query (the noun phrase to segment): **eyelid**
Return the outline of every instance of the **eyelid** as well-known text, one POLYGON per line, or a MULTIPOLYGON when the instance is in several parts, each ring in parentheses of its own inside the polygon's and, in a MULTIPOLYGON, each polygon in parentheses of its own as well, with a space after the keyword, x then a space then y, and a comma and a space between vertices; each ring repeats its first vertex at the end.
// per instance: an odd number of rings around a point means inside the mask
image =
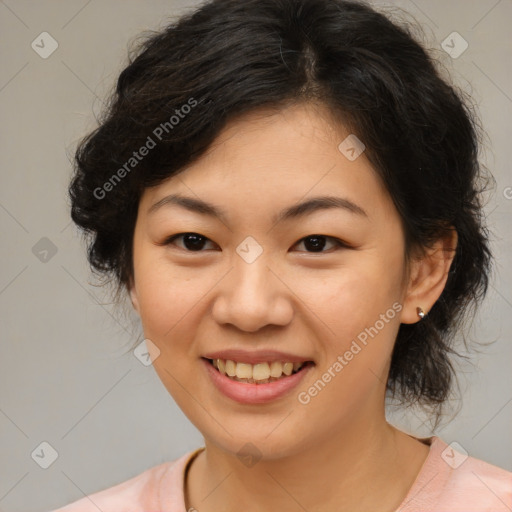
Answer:
MULTIPOLYGON (((314 234, 307 235, 294 243, 292 247, 294 247, 299 244, 304 242, 307 238, 319 237, 324 238, 327 240, 333 241, 335 244, 335 248, 352 248, 354 247, 343 240, 333 236, 325 235, 316 233, 314 234)), ((332 248, 326 251, 313 252, 307 251, 299 251, 309 254, 327 254, 332 252, 332 248)))
MULTIPOLYGON (((292 248, 310 238, 315 237, 321 237, 335 242, 335 247, 340 248, 355 248, 354 246, 337 237, 315 233, 314 234, 310 234, 303 237, 298 240, 291 246, 292 248)), ((160 246, 172 245, 175 239, 191 234, 198 235, 206 240, 206 242, 210 242, 219 247, 214 241, 198 232, 180 232, 167 237, 161 242, 156 244, 160 246)), ((312 251, 298 251, 308 254, 324 254, 332 252, 332 248, 328 250, 316 252, 312 251)), ((191 251, 181 247, 177 246, 178 248, 190 253, 197 253, 206 252, 203 250, 195 251, 191 251)))
MULTIPOLYGON (((206 240, 206 242, 210 242, 215 245, 218 246, 214 241, 202 234, 197 232, 181 232, 169 236, 165 238, 162 242, 157 243, 157 245, 162 246, 172 245, 172 242, 176 239, 182 237, 186 235, 192 235, 190 234, 198 235, 206 240)), ((203 250, 199 251, 190 251, 177 246, 178 248, 190 253, 197 253, 204 252, 203 250)))

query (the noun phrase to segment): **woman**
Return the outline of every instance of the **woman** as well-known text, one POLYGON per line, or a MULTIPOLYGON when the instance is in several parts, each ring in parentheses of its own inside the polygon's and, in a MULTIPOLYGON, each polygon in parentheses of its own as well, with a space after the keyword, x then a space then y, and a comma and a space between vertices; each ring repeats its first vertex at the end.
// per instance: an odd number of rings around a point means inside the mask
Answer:
POLYGON ((89 258, 93 268, 115 278, 119 293, 127 292, 141 320, 149 354, 158 376, 186 415, 204 436, 206 446, 65 507, 61 511, 269 511, 508 511, 512 505, 512 473, 461 453, 436 436, 421 440, 390 425, 385 418, 386 391, 406 404, 431 406, 436 420, 449 393, 453 375, 449 358, 457 328, 486 292, 491 259, 481 212, 477 122, 463 96, 441 78, 432 60, 408 32, 365 4, 341 0, 213 0, 147 40, 118 80, 116 92, 99 128, 84 139, 76 153, 75 175, 70 188, 73 220, 90 235, 89 258))

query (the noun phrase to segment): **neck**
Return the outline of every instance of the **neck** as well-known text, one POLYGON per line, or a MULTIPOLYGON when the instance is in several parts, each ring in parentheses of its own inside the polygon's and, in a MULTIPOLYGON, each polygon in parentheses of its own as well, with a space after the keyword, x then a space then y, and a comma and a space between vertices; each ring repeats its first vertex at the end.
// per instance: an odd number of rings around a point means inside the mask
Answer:
POLYGON ((373 510, 395 510, 400 504, 410 488, 428 454, 428 447, 388 424, 383 416, 369 423, 367 418, 356 424, 351 420, 350 426, 329 437, 292 455, 278 459, 262 459, 251 467, 244 467, 236 455, 226 452, 205 439, 206 450, 198 456, 192 465, 187 479, 186 496, 187 511, 191 506, 202 512, 223 510, 227 512, 243 509, 249 512, 263 510, 286 510, 291 512, 309 510, 323 511, 354 512, 373 510))

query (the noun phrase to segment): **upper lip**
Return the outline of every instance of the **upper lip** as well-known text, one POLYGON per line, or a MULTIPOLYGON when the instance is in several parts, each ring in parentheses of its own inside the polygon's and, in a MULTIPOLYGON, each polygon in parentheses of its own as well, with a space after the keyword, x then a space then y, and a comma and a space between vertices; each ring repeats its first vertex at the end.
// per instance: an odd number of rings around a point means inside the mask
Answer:
POLYGON ((207 359, 214 359, 231 360, 236 362, 240 362, 252 364, 277 361, 288 362, 301 362, 311 361, 311 359, 293 354, 272 350, 264 350, 250 351, 242 349, 230 349, 226 350, 216 351, 204 355, 203 357, 207 359))

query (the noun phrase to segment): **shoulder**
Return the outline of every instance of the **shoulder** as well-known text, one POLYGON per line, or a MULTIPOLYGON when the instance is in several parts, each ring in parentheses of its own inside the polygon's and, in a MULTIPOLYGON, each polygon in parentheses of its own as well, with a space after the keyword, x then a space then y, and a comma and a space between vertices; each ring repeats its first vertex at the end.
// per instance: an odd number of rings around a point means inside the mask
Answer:
POLYGON ((117 512, 121 510, 128 512, 141 512, 152 509, 156 510, 163 506, 172 507, 169 511, 175 509, 180 510, 184 503, 183 492, 183 472, 187 464, 201 449, 187 453, 179 458, 153 467, 128 480, 106 489, 86 496, 61 508, 56 509, 51 512, 99 512, 117 512))
POLYGON ((404 507, 399 511, 417 510, 419 505, 421 510, 440 512, 509 512, 512 508, 512 473, 504 469, 468 455, 462 447, 456 443, 448 444, 439 438, 434 436, 431 443, 430 453, 409 495, 404 507))
POLYGON ((465 511, 473 510, 498 512, 502 510, 506 512, 512 510, 512 473, 504 469, 481 460, 464 454, 446 445, 445 457, 449 456, 452 450, 455 454, 454 458, 459 457, 460 466, 449 467, 449 476, 446 480, 441 496, 442 501, 452 501, 462 504, 465 511))

